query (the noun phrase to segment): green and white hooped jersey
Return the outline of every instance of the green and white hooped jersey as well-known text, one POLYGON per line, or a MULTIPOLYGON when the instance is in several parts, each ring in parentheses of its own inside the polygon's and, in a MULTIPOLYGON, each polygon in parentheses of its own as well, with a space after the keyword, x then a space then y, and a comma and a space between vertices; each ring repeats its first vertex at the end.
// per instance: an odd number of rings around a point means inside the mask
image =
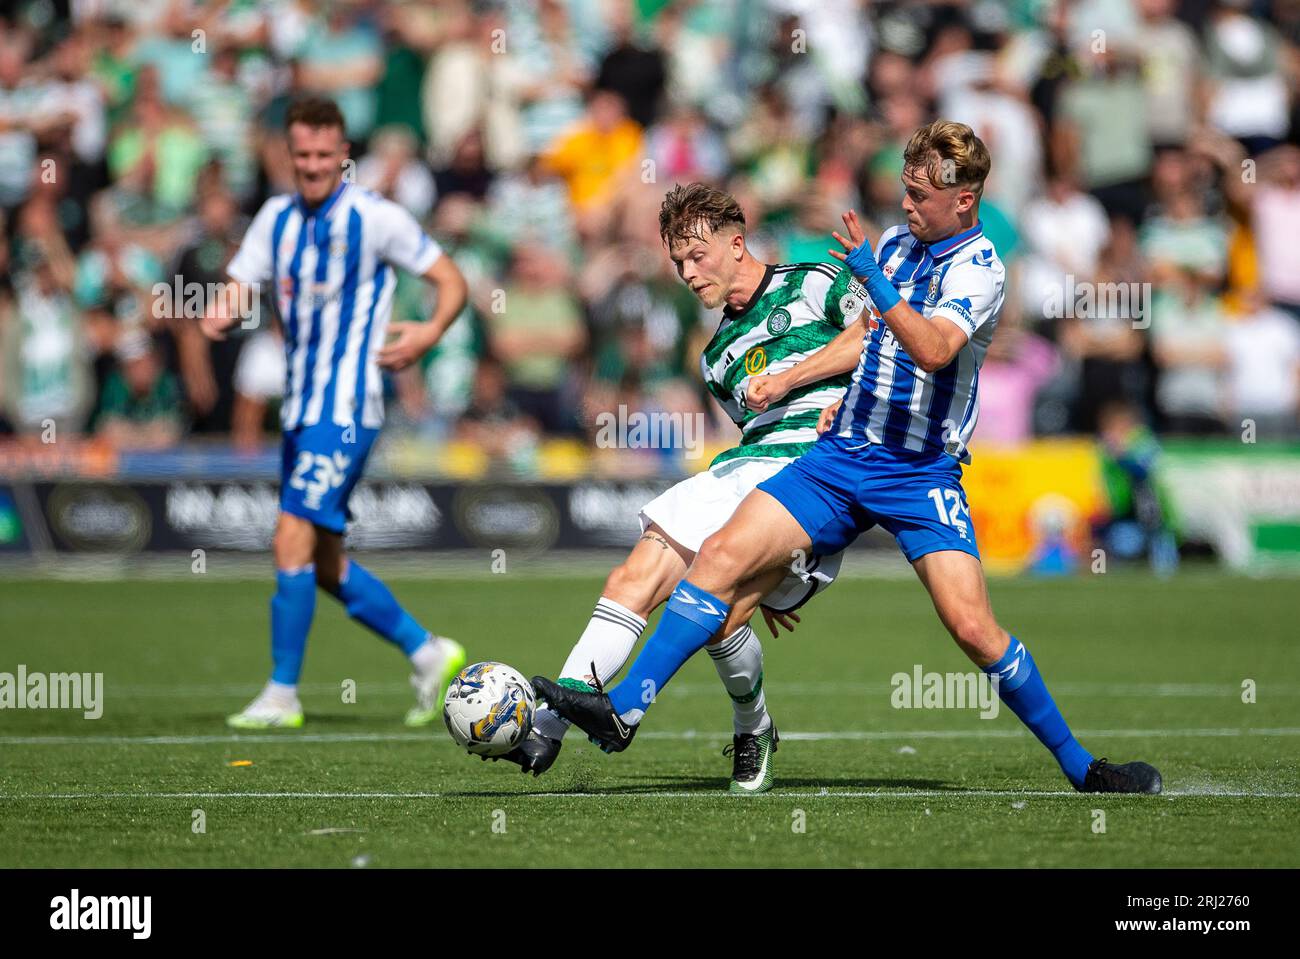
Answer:
POLYGON ((763 279, 748 305, 740 310, 724 309, 723 319, 700 359, 706 387, 742 431, 741 444, 718 455, 709 466, 744 457, 769 457, 794 458, 806 452, 817 439, 816 425, 823 409, 840 399, 851 382, 851 373, 845 373, 793 390, 776 405, 759 414, 746 409, 744 401, 749 378, 757 375, 779 373, 819 351, 857 318, 869 299, 863 286, 844 269, 824 262, 768 266, 763 279))

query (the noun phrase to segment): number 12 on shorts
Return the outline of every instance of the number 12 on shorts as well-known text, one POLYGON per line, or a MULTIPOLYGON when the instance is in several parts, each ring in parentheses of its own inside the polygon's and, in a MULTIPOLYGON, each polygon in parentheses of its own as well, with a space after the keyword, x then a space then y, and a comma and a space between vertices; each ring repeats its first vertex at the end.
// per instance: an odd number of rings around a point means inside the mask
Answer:
POLYGON ((934 502, 940 521, 944 524, 953 527, 963 532, 963 537, 968 527, 967 522, 961 516, 964 506, 959 493, 955 490, 937 487, 929 489, 927 496, 934 502), (946 498, 950 505, 945 505, 946 498))

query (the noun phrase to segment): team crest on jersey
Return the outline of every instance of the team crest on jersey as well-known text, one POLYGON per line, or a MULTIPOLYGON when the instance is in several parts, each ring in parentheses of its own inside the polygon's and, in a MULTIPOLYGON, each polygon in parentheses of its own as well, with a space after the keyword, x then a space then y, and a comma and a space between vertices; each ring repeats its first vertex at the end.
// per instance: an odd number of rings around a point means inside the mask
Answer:
POLYGON ((340 258, 345 255, 347 248, 347 243, 345 239, 337 239, 330 245, 329 252, 331 258, 340 258))
POLYGON ((888 264, 882 269, 883 274, 887 279, 893 276, 895 272, 895 268, 892 264, 888 264))
POLYGON ((771 313, 767 320, 767 328, 770 335, 779 336, 789 329, 792 321, 790 313, 784 309, 778 308, 771 313))
POLYGON ((934 306, 938 301, 940 290, 940 273, 936 273, 931 277, 925 303, 930 306, 934 306))
POLYGON ((767 360, 766 353, 763 347, 759 346, 755 346, 746 352, 744 360, 746 374, 751 376, 763 373, 767 365, 767 360))

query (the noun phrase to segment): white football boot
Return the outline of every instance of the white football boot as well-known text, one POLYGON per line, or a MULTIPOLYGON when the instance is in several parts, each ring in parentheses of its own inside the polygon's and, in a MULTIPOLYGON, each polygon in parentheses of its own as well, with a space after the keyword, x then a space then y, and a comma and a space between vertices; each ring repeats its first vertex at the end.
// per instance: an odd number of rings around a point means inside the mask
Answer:
POLYGON ((466 666, 466 652, 463 646, 450 639, 435 636, 430 638, 434 654, 418 666, 409 680, 416 691, 416 704, 407 711, 404 721, 408 727, 421 727, 427 725, 440 715, 445 693, 451 681, 466 666))
POLYGON ((293 687, 289 687, 269 682, 254 700, 241 712, 227 717, 227 725, 233 728, 255 730, 277 728, 299 728, 303 726, 304 718, 301 704, 293 687))

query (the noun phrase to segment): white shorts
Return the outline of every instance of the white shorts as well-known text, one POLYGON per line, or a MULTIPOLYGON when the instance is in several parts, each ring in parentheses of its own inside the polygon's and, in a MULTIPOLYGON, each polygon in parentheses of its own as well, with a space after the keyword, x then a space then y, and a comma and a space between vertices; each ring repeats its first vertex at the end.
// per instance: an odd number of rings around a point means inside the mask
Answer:
MULTIPOLYGON (((643 533, 653 522, 675 541, 693 552, 698 552, 705 539, 725 525, 741 502, 760 483, 774 475, 788 464, 790 460, 773 458, 751 459, 746 458, 729 461, 695 475, 673 486, 640 509, 639 518, 643 533)), ((774 611, 788 612, 798 608, 833 582, 841 566, 843 551, 827 557, 812 556, 797 569, 792 569, 781 583, 764 597, 762 605, 774 611)))

